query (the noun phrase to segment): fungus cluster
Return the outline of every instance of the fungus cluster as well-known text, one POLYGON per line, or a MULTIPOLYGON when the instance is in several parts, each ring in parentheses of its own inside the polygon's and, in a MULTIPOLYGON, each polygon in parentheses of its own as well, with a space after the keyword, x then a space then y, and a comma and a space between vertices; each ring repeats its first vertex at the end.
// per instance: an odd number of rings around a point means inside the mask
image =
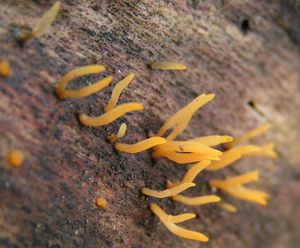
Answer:
MULTIPOLYGON (((134 144, 117 143, 113 146, 118 151, 132 154, 142 152, 148 149, 152 149, 152 158, 157 159, 163 157, 177 164, 191 164, 186 173, 182 179, 174 182, 168 181, 165 189, 155 190, 145 187, 140 191, 145 195, 157 198, 170 198, 175 202, 191 206, 197 206, 211 203, 215 203, 230 212, 236 212, 237 208, 229 203, 221 202, 221 198, 217 195, 203 195, 191 197, 181 194, 190 188, 196 186, 194 182, 196 178, 203 170, 212 171, 217 171, 226 167, 245 156, 264 156, 275 158, 274 144, 270 143, 263 146, 253 145, 240 145, 264 133, 271 127, 268 123, 236 138, 226 135, 212 135, 192 138, 187 140, 176 140, 176 137, 184 131, 196 111, 215 98, 215 94, 201 94, 179 110, 168 119, 156 134, 134 144), (219 150, 212 147, 226 143, 225 149, 219 150)), ((145 109, 141 103, 134 102, 117 105, 121 92, 134 80, 135 74, 131 73, 116 84, 112 91, 111 97, 104 109, 104 113, 99 116, 89 116, 85 114, 79 114, 79 122, 86 126, 97 127, 109 124, 128 113, 145 109)), ((97 64, 84 66, 74 69, 63 76, 57 85, 56 94, 60 99, 73 98, 83 98, 96 93, 111 84, 113 80, 113 76, 108 76, 90 85, 77 89, 67 89, 68 83, 78 77, 100 73, 106 70, 105 66, 97 64)), ((259 176, 258 171, 253 171, 221 180, 214 179, 209 182, 210 187, 218 189, 235 197, 262 205, 266 205, 269 196, 267 192, 247 188, 243 185, 258 180, 259 176)), ((204 234, 180 227, 176 224, 197 217, 192 213, 186 213, 174 216, 166 214, 157 204, 151 203, 150 208, 171 233, 184 238, 204 242, 210 240, 204 234)), ((60 8, 60 2, 56 2, 38 21, 31 32, 22 33, 21 40, 26 41, 44 34, 49 28, 56 17, 60 8)), ((168 70, 187 70, 186 65, 170 62, 152 62, 148 64, 151 69, 168 70)), ((8 161, 11 166, 18 167, 23 163, 23 153, 15 150, 9 153, 8 161)), ((117 133, 108 137, 109 142, 115 142, 126 134, 127 124, 122 122, 117 133)), ((7 62, 0 62, 0 76, 8 76, 12 73, 7 62)), ((99 197, 95 202, 98 207, 104 208, 107 203, 106 199, 99 197)))

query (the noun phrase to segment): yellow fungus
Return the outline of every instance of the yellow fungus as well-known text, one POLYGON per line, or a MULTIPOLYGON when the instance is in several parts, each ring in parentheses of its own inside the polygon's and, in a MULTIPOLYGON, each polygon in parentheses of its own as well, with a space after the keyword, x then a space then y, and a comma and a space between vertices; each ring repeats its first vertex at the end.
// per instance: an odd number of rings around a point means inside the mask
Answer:
POLYGON ((12 72, 8 63, 4 61, 1 61, 0 59, 0 76, 7 77, 12 75, 12 72))
POLYGON ((235 187, 231 187, 222 189, 224 191, 228 193, 237 198, 248 201, 252 202, 257 203, 264 206, 267 205, 267 198, 270 196, 265 192, 256 190, 248 189, 242 186, 233 186, 235 187))
POLYGON ((169 140, 173 139, 184 130, 192 116, 195 111, 213 99, 215 95, 213 94, 205 95, 207 94, 202 94, 196 98, 188 104, 179 110, 167 120, 163 126, 160 129, 157 134, 157 136, 163 136, 168 130, 177 126, 179 126, 179 128, 175 129, 171 132, 167 138, 169 140))
POLYGON ((236 213, 238 211, 236 207, 234 205, 227 203, 222 202, 218 203, 219 206, 227 211, 232 213, 236 213))
POLYGON ((162 156, 170 160, 181 164, 184 163, 189 163, 198 162, 204 160, 219 160, 219 158, 223 153, 217 150, 201 144, 197 142, 187 141, 169 141, 164 144, 154 147, 154 152, 152 155, 155 159, 162 156))
POLYGON ((178 226, 170 221, 168 221, 168 215, 156 204, 152 204, 151 203, 150 208, 152 211, 167 228, 169 231, 178 236, 184 238, 192 240, 194 240, 202 242, 208 242, 208 237, 203 234, 199 232, 191 231, 184 228, 178 226))
POLYGON ((237 176, 230 178, 225 179, 227 180, 211 180, 209 183, 211 187, 219 188, 221 190, 228 193, 237 198, 252 202, 259 203, 257 204, 265 205, 267 204, 267 200, 269 196, 266 192, 258 190, 250 189, 244 187, 243 185, 252 181, 257 181, 258 179, 258 172, 254 171, 252 172, 246 173, 242 175, 237 176))
POLYGON ((191 139, 188 141, 198 142, 204 145, 209 146, 214 146, 225 143, 230 142, 234 139, 230 136, 228 136, 222 135, 224 136, 218 135, 211 135, 209 136, 205 136, 192 139, 191 139))
POLYGON ((177 216, 169 215, 167 216, 166 220, 169 222, 175 223, 179 223, 184 221, 192 219, 196 217, 196 214, 190 213, 184 213, 186 214, 175 215, 177 216))
POLYGON ((148 149, 155 146, 165 143, 166 141, 164 138, 160 137, 153 137, 146 139, 135 144, 126 144, 118 143, 115 145, 115 149, 123 152, 132 153, 137 153, 148 149))
POLYGON ((170 189, 167 189, 162 191, 158 191, 152 190, 148 188, 144 188, 142 189, 142 193, 146 195, 158 198, 164 198, 173 196, 178 194, 191 187, 193 187, 196 185, 193 183, 183 183, 170 189))
POLYGON ((211 195, 195 197, 189 197, 181 195, 176 195, 171 198, 175 201, 180 202, 187 205, 201 205, 205 204, 218 202, 221 201, 221 198, 215 195, 211 195))
POLYGON ((211 162, 210 160, 205 160, 194 164, 191 167, 187 172, 181 181, 177 183, 173 183, 169 181, 168 182, 168 188, 171 188, 181 183, 184 183, 193 182, 196 177, 202 170, 208 166, 211 162))
POLYGON ((127 103, 125 104, 119 105, 113 109, 102 115, 97 117, 90 117, 84 114, 79 115, 79 119, 82 124, 88 126, 101 126, 106 125, 110 123, 119 118, 127 113, 144 109, 143 105, 139 103, 127 103))
POLYGON ((108 103, 104 108, 105 112, 107 112, 112 109, 116 106, 120 95, 123 89, 128 86, 128 85, 133 79, 135 74, 131 73, 117 84, 114 88, 112 92, 111 98, 108 103))
POLYGON ((101 90, 107 86, 112 82, 112 77, 110 76, 104 78, 91 85, 84 87, 80 89, 73 90, 69 90, 65 89, 66 86, 68 82, 76 78, 81 76, 100 73, 104 71, 105 71, 105 66, 101 65, 90 65, 86 66, 83 66, 75 69, 71 71, 64 75, 58 84, 57 89, 56 87, 56 92, 59 97, 59 98, 64 99, 69 97, 76 98, 82 98, 88 96, 97 92, 101 90))
POLYGON ((148 64, 151 68, 152 69, 169 70, 185 70, 188 68, 185 65, 177 63, 167 62, 151 62, 148 64))
POLYGON ((96 201, 96 205, 101 208, 105 208, 107 203, 106 199, 101 197, 99 198, 97 198, 96 201))
POLYGON ((272 126, 268 123, 266 123, 259 127, 249 131, 246 133, 242 135, 235 138, 234 139, 231 143, 227 144, 229 148, 237 146, 237 145, 249 140, 250 140, 262 134, 267 132, 271 127, 272 126))
POLYGON ((118 134, 114 134, 108 137, 108 139, 110 142, 114 142, 118 139, 124 136, 126 132, 127 126, 125 123, 122 123, 117 133, 118 134))
POLYGON ((60 9, 61 5, 62 4, 58 1, 57 0, 47 12, 45 12, 43 16, 38 20, 33 29, 31 32, 25 32, 22 34, 21 35, 20 40, 22 41, 26 41, 32 39, 32 38, 41 36, 46 33, 52 24, 56 17, 60 9))
POLYGON ((237 185, 244 184, 254 181, 258 181, 259 177, 259 175, 258 171, 252 171, 241 175, 225 179, 226 180, 211 180, 210 182, 213 187, 229 187, 237 185))
POLYGON ((22 164, 24 160, 24 156, 22 151, 18 150, 14 150, 16 149, 12 150, 8 153, 7 160, 10 166, 13 167, 20 167, 22 164))
POLYGON ((238 160, 244 155, 258 155, 260 151, 261 153, 263 150, 263 148, 258 146, 248 145, 247 146, 235 147, 229 150, 224 152, 222 156, 220 156, 220 160, 218 161, 214 161, 207 167, 205 169, 210 171, 214 171, 222 169, 228 166, 234 162, 238 160))
MULTIPOLYGON (((219 157, 208 154, 198 153, 184 153, 170 152, 172 153, 167 153, 163 155, 166 158, 179 164, 182 164, 193 163, 205 160, 219 160, 219 157)), ((153 155, 154 158, 156 158, 155 152, 153 155)))

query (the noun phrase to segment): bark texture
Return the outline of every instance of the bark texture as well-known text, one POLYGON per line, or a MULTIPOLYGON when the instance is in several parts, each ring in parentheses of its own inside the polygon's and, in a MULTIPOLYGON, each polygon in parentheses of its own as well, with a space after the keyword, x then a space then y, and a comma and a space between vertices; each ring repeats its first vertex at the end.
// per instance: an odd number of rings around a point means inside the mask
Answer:
POLYGON ((216 0, 196 1, 122 0, 116 1, 68 0, 62 1, 62 10, 47 34, 20 47, 14 36, 21 29, 30 27, 51 5, 48 0, 0 0, 0 59, 10 61, 14 76, 0 79, 0 247, 134 247, 209 247, 213 248, 268 247, 297 247, 300 243, 300 174, 299 170, 300 72, 300 14, 298 1, 228 1, 216 0), (245 158, 226 170, 214 173, 202 173, 198 180, 193 195, 209 193, 207 183, 209 179, 257 169, 262 173, 260 182, 252 186, 268 191, 271 195, 270 204, 264 208, 223 195, 224 199, 235 204, 240 211, 236 214, 230 214, 212 204, 201 207, 189 207, 167 200, 158 200, 145 197, 140 194, 140 189, 145 185, 152 188, 163 189, 168 179, 174 181, 183 175, 186 166, 176 165, 166 160, 152 160, 150 150, 134 155, 116 152, 105 137, 115 132, 124 120, 128 125, 128 131, 122 142, 133 143, 148 137, 149 132, 156 132, 168 117, 200 93, 216 93, 216 99, 196 114, 182 138, 213 134, 238 135, 267 121, 274 125, 269 134, 257 139, 257 143, 276 142, 279 158, 275 161, 263 158, 245 158), (145 104, 145 111, 129 114, 110 125, 100 128, 88 128, 80 125, 76 114, 82 112, 92 115, 99 115, 110 96, 112 85, 131 72, 136 73, 136 79, 122 94, 120 102, 136 101, 145 104), (83 86, 105 75, 114 75, 114 83, 103 91, 83 99, 58 100, 53 92, 56 84, 62 75, 77 66, 95 63, 105 64, 108 71, 98 76, 84 77, 75 81, 73 87, 83 86), (205 232, 211 239, 208 244, 201 244, 175 237, 152 215, 148 207, 151 202, 156 202, 169 213, 194 212, 198 215, 197 219, 182 225, 191 229, 205 232), (181 72, 155 71, 148 68, 145 64, 151 60, 180 62, 188 65, 188 70, 181 72), (25 152, 25 162, 20 169, 9 169, 6 162, 6 155, 11 148, 18 148, 25 152), (105 197, 109 203, 105 209, 95 207, 95 199, 100 196, 105 197))

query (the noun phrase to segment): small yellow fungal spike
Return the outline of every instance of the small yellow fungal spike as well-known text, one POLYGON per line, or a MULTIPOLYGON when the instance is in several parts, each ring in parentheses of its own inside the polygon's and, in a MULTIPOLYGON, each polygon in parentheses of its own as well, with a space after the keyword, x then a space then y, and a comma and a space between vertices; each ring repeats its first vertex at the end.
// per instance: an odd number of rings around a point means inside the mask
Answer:
POLYGON ((220 202, 218 205, 222 208, 229 212, 234 213, 235 213, 239 210, 233 205, 228 203, 220 202))
POLYGON ((90 117, 84 114, 79 115, 79 119, 82 124, 88 126, 103 126, 108 124, 119 118, 127 113, 144 109, 143 105, 139 103, 128 103, 120 105, 119 105, 113 109, 102 115, 97 117, 90 117))
POLYGON ((200 161, 207 160, 219 160, 219 157, 215 155, 208 154, 202 153, 182 153, 172 152, 168 153, 158 156, 156 154, 154 151, 153 156, 155 158, 162 156, 166 158, 179 164, 195 163, 200 161))
POLYGON ((8 63, 4 61, 0 61, 0 76, 7 77, 12 75, 12 72, 8 63))
POLYGON ((187 205, 202 205, 210 203, 213 203, 221 201, 221 198, 215 195, 211 195, 196 197, 189 197, 181 195, 176 195, 171 198, 175 201, 180 202, 187 205))
POLYGON ((61 5, 60 1, 56 1, 52 6, 47 12, 45 12, 43 16, 39 19, 31 32, 26 32, 22 34, 20 38, 22 41, 26 41, 32 39, 32 38, 41 36, 46 33, 52 24, 56 17, 60 9, 61 5))
POLYGON ((266 123, 259 127, 249 131, 246 133, 238 137, 234 138, 234 140, 230 143, 228 144, 228 148, 234 147, 244 142, 252 139, 258 136, 267 132, 271 127, 272 126, 268 123, 266 123))
POLYGON ((196 185, 193 183, 183 183, 170 189, 167 189, 162 191, 158 191, 152 190, 148 188, 144 188, 142 189, 142 193, 146 195, 158 198, 164 198, 173 196, 178 194, 191 187, 193 187, 196 185))
POLYGON ((222 135, 224 136, 216 135, 211 135, 209 136, 205 136, 192 139, 191 139, 188 141, 198 142, 204 145, 209 146, 214 146, 225 143, 230 142, 234 139, 230 136, 228 136, 222 135))
POLYGON ((134 75, 135 74, 131 73, 117 84, 114 88, 110 99, 108 104, 104 108, 105 112, 107 112, 112 109, 116 106, 121 93, 124 88, 128 86, 128 84, 134 79, 134 75))
POLYGON ((68 82, 76 78, 81 76, 100 73, 104 71, 105 71, 105 66, 101 65, 89 65, 87 66, 83 66, 75 69, 69 72, 63 76, 58 85, 56 89, 57 94, 60 99, 64 99, 69 97, 76 98, 82 98, 88 96, 97 92, 101 90, 111 83, 112 81, 112 77, 110 76, 104 78, 104 79, 100 80, 93 84, 82 88, 81 89, 71 90, 66 90, 65 88, 68 82))
POLYGON ((229 178, 228 178, 225 180, 212 180, 211 179, 210 184, 212 187, 223 188, 244 184, 255 181, 258 181, 259 177, 259 175, 258 171, 252 171, 241 175, 229 178))
POLYGON ((151 68, 152 69, 169 70, 185 70, 188 68, 185 65, 177 63, 167 62, 151 62, 148 64, 151 68))
POLYGON ((184 238, 192 240, 194 240, 202 242, 208 242, 208 237, 203 234, 199 232, 191 231, 180 227, 168 220, 168 215, 156 204, 152 204, 151 203, 150 208, 152 211, 167 228, 169 231, 178 236, 184 238))
POLYGON ((178 223, 186 221, 192 219, 196 217, 196 214, 190 213, 183 213, 185 214, 175 215, 177 216, 169 215, 168 215, 166 220, 169 222, 176 223, 178 223))
POLYGON ((234 162, 238 160, 244 155, 259 155, 260 152, 262 152, 263 148, 258 146, 248 145, 247 146, 235 147, 229 150, 224 152, 222 156, 220 156, 220 160, 218 161, 214 161, 207 167, 205 169, 210 171, 214 171, 222 169, 228 166, 234 162))
POLYGON ((157 134, 157 136, 161 136, 167 132, 170 129, 175 127, 175 129, 171 132, 167 138, 169 140, 173 139, 184 130, 195 111, 197 110, 207 103, 213 99, 215 95, 213 94, 205 95, 207 94, 202 94, 196 98, 188 104, 179 110, 166 121, 165 123, 160 129, 157 134), (177 128, 176 130, 176 126, 178 126, 177 128))
POLYGON ((124 136, 126 132, 127 126, 125 123, 122 123, 117 133, 118 134, 114 134, 108 137, 108 139, 110 142, 114 142, 118 139, 124 136))
POLYGON ((7 160, 10 166, 13 167, 20 167, 22 164, 24 160, 24 156, 22 152, 23 151, 18 150, 14 150, 16 149, 12 150, 8 153, 7 160))
POLYGON ((237 198, 248 201, 256 203, 264 206, 267 205, 267 198, 270 196, 265 192, 256 190, 248 189, 242 186, 233 186, 235 187, 230 187, 222 190, 228 193, 237 198))
POLYGON ((102 198, 97 198, 96 201, 96 205, 101 208, 105 208, 107 203, 106 199, 101 197, 102 198))
POLYGON ((193 182, 199 173, 211 163, 211 161, 209 160, 206 160, 199 162, 192 165, 191 167, 187 172, 184 177, 181 181, 177 183, 173 183, 169 181, 168 182, 168 188, 171 188, 181 183, 184 183, 193 182))
POLYGON ((146 150, 152 147, 165 143, 166 141, 164 138, 160 137, 151 137, 135 144, 126 144, 118 143, 115 145, 115 149, 123 152, 132 153, 138 153, 142 151, 146 150))

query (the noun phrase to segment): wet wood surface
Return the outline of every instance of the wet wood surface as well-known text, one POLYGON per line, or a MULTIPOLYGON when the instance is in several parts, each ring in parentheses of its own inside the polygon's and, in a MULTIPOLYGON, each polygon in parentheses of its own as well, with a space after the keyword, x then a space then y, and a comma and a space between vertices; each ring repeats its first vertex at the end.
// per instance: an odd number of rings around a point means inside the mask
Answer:
POLYGON ((298 1, 196 1, 192 0, 182 1, 82 1, 62 0, 62 9, 48 33, 21 46, 14 37, 17 33, 30 27, 51 5, 48 1, 0 0, 0 59, 10 63, 14 75, 0 80, 0 247, 7 247, 192 247, 231 248, 250 247, 296 247, 300 242, 300 173, 299 169, 300 73, 300 22, 298 1), (121 142, 132 143, 148 138, 149 133, 156 132, 170 115, 201 93, 216 93, 216 99, 196 113, 186 131, 179 138, 183 139, 210 134, 238 135, 265 122, 269 122, 274 126, 270 132, 257 140, 258 145, 273 141, 277 143, 278 160, 253 157, 244 159, 227 169, 213 173, 204 172, 196 179, 197 185, 193 195, 211 193, 207 185, 209 179, 232 175, 256 169, 261 173, 260 181, 252 186, 268 191, 271 196, 268 207, 262 207, 222 195, 226 201, 235 204, 239 210, 236 214, 227 213, 214 204, 198 207, 189 207, 167 200, 158 200, 142 196, 140 190, 144 186, 163 190, 168 179, 174 181, 183 175, 185 167, 163 159, 157 160, 152 159, 150 150, 137 154, 118 153, 106 138, 117 131, 122 122, 127 122, 128 130, 121 142), (130 72, 135 72, 136 78, 122 94, 119 102, 141 102, 146 106, 144 111, 131 113, 107 126, 96 128, 88 128, 81 125, 76 117, 79 112, 99 116, 110 97, 112 87, 130 72), (54 93, 55 87, 61 76, 78 66, 97 63, 106 65, 107 71, 99 75, 79 78, 70 87, 80 87, 108 75, 115 77, 113 84, 97 94, 81 99, 58 100, 54 93), (188 211, 196 213, 197 218, 182 225, 193 230, 202 232, 210 236, 210 243, 203 244, 178 238, 171 234, 149 211, 150 202, 156 202, 172 215, 188 211), (187 65, 188 71, 165 71, 151 70, 145 65, 152 60, 179 62, 187 65), (8 167, 6 157, 9 151, 15 148, 24 151, 25 161, 21 168, 12 169, 8 167), (107 201, 106 209, 99 209, 94 202, 99 197, 104 197, 107 201))

